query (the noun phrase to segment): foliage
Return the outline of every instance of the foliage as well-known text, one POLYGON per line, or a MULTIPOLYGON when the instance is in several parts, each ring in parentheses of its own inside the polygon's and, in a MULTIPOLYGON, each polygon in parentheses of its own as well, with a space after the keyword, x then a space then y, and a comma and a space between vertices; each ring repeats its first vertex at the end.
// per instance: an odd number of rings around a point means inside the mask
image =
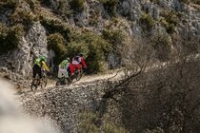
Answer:
POLYGON ((85 0, 70 0, 69 3, 69 4, 72 10, 73 9, 75 11, 79 12, 83 10, 84 10, 84 6, 85 0))
POLYGON ((2 7, 15 8, 17 4, 17 0, 1 0, 0 3, 0 9, 2 7))
POLYGON ((161 20, 161 24, 164 25, 165 29, 166 28, 167 33, 171 34, 174 33, 176 25, 177 25, 179 21, 178 16, 179 15, 181 14, 177 14, 175 11, 171 10, 161 10, 163 11, 159 14, 164 18, 161 20))
POLYGON ((200 0, 182 0, 180 1, 186 4, 189 4, 190 2, 196 4, 200 4, 200 0))
POLYGON ((18 44, 21 38, 24 34, 24 30, 22 25, 16 25, 12 27, 9 28, 2 24, 0 24, 0 43, 1 41, 0 46, 0 54, 2 54, 6 53, 11 50, 13 50, 17 48, 18 48, 18 44))
POLYGON ((49 51, 51 48, 55 53, 56 55, 54 59, 54 63, 58 65, 65 56, 66 52, 65 40, 64 39, 61 34, 57 33, 53 33, 55 34, 50 34, 47 39, 48 43, 48 47, 49 51))
POLYGON ((169 59, 171 51, 171 45, 172 43, 169 35, 165 34, 157 34, 159 35, 155 35, 151 40, 152 45, 153 47, 156 51, 157 58, 162 61, 165 61, 169 59))
POLYGON ((162 21, 161 19, 161 24, 164 25, 165 29, 166 28, 167 33, 171 34, 174 33, 175 29, 175 25, 172 23, 168 23, 164 18, 162 21))
POLYGON ((172 10, 163 10, 160 15, 165 18, 165 20, 169 23, 173 23, 171 24, 177 25, 178 21, 178 18, 176 12, 172 10))
POLYGON ((124 41, 125 37, 125 36, 121 30, 103 30, 102 34, 104 39, 108 41, 110 43, 114 45, 119 44, 120 44, 124 41))
POLYGON ((156 22, 152 17, 150 14, 143 13, 140 19, 140 23, 141 23, 144 30, 150 30, 155 26, 156 22))
POLYGON ((29 5, 31 10, 35 13, 39 13, 38 8, 39 8, 39 4, 38 0, 25 0, 29 5))
POLYGON ((158 127, 154 128, 156 129, 150 130, 148 129, 141 133, 164 133, 164 130, 162 128, 158 127))
POLYGON ((103 4, 105 8, 111 16, 115 16, 116 14, 116 9, 119 2, 119 0, 99 0, 99 2, 103 4))
POLYGON ((195 4, 196 4, 200 5, 200 0, 196 0, 195 4))
POLYGON ((176 15, 175 11, 169 10, 164 10, 161 12, 161 16, 165 18, 163 19, 162 19, 161 23, 163 24, 166 29, 168 33, 173 33, 175 31, 175 27, 178 23, 179 20, 177 14, 176 15))
POLYGON ((188 4, 190 1, 191 0, 181 0, 181 2, 188 4))
POLYGON ((14 13, 14 14, 11 15, 10 19, 11 19, 13 23, 21 23, 25 25, 30 24, 33 22, 37 21, 38 19, 38 17, 31 11, 24 10, 22 9, 18 9, 20 10, 16 10, 14 13))
POLYGON ((49 34, 58 33, 58 32, 63 36, 65 40, 69 41, 70 35, 69 37, 70 33, 70 29, 69 26, 64 23, 61 21, 57 19, 53 19, 43 16, 41 16, 40 20, 43 26, 45 27, 49 34))
POLYGON ((10 13, 9 19, 10 19, 9 21, 13 24, 20 23, 24 25, 27 25, 32 23, 39 20, 37 19, 39 18, 37 13, 38 13, 39 4, 37 0, 24 0, 26 1, 22 1, 20 2, 16 1, 15 6, 16 7, 12 7, 13 11, 11 15, 10 13), (24 6, 25 5, 27 6, 24 6))
POLYGON ((97 126, 98 125, 94 123, 97 123, 98 118, 96 114, 90 113, 82 113, 80 116, 82 121, 81 122, 80 128, 80 132, 85 133, 98 133, 102 131, 102 132, 109 133, 128 133, 128 131, 126 131, 123 127, 115 125, 115 124, 108 120, 108 119, 109 118, 105 119, 105 121, 103 125, 103 127, 101 127, 101 129, 97 126))
POLYGON ((74 33, 71 37, 71 41, 67 47, 68 51, 68 56, 72 57, 76 54, 80 52, 83 52, 85 58, 89 68, 90 72, 97 72, 105 70, 103 65, 106 57, 111 48, 111 45, 100 36, 94 33, 90 32, 86 32, 84 33, 74 33))
POLYGON ((160 2, 160 0, 149 0, 152 2, 156 4, 159 4, 160 2))

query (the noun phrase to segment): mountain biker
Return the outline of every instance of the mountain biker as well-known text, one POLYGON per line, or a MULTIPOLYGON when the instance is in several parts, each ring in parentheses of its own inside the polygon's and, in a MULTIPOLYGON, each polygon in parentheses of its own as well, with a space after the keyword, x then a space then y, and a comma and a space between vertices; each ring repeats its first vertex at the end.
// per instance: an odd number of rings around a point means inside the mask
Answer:
POLYGON ((59 65, 58 76, 58 78, 66 77, 67 78, 70 76, 74 75, 75 68, 74 67, 70 62, 70 58, 67 57, 66 59, 62 61, 59 65))
POLYGON ((87 65, 83 56, 83 53, 80 53, 72 59, 72 63, 77 70, 78 68, 79 73, 82 68, 83 67, 85 69, 87 69, 87 65))
POLYGON ((48 72, 50 71, 49 68, 46 63, 46 57, 44 56, 39 56, 36 60, 35 58, 33 69, 33 78, 35 79, 37 74, 38 74, 40 79, 42 78, 42 76, 43 72, 42 74, 43 70, 44 70, 48 72))

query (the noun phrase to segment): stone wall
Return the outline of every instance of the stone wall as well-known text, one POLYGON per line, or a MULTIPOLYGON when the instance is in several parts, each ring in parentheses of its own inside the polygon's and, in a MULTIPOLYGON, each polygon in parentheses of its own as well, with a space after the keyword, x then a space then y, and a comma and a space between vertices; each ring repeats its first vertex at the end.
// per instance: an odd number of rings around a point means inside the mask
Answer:
POLYGON ((77 133, 78 125, 79 127, 80 121, 79 116, 81 112, 88 111, 95 111, 96 108, 100 100, 102 95, 104 94, 104 90, 112 85, 116 84, 116 82, 112 81, 111 82, 100 80, 102 81, 94 81, 85 85, 78 85, 74 86, 74 85, 59 87, 55 87, 48 89, 48 91, 40 93, 41 92, 37 92, 38 94, 34 93, 33 95, 25 96, 22 101, 23 101, 23 105, 26 112, 39 116, 43 117, 44 116, 50 116, 53 120, 57 121, 58 124, 64 132, 65 133, 77 133))

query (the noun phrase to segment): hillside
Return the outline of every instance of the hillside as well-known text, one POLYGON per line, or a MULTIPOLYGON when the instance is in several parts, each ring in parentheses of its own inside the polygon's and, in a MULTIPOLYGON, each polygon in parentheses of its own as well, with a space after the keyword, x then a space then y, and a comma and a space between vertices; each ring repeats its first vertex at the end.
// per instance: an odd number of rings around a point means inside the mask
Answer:
POLYGON ((40 54, 47 55, 49 64, 53 70, 58 64, 63 59, 67 56, 71 57, 78 52, 83 51, 90 69, 88 73, 95 73, 119 67, 126 64, 126 58, 131 58, 132 51, 131 48, 138 44, 138 41, 150 48, 153 60, 164 61, 168 60, 176 55, 181 48, 185 55, 198 52, 199 49, 197 44, 199 39, 199 7, 198 2, 192 2, 174 0, 172 1, 152 1, 114 0, 109 1, 105 0, 81 0, 61 1, 23 0, 3 0, 0 4, 0 10, 1 14, 0 18, 1 26, 0 37, 1 43, 0 47, 1 69, 5 67, 10 71, 15 72, 24 76, 28 76, 31 74, 32 60, 40 54))
POLYGON ((97 133, 101 131, 107 133, 124 133, 128 132, 133 133, 195 133, 200 130, 198 129, 199 121, 199 97, 198 84, 199 78, 198 59, 194 56, 199 55, 200 31, 200 0, 0 0, 0 77, 5 78, 23 93, 19 95, 30 100, 30 104, 22 101, 24 107, 29 112, 43 117, 45 110, 47 115, 52 117, 65 132, 97 133), (61 61, 67 57, 73 58, 79 52, 83 53, 88 66, 88 71, 81 81, 75 83, 70 86, 66 86, 59 88, 54 87, 58 66, 61 61), (29 87, 32 76, 32 68, 34 59, 41 54, 47 56, 47 62, 51 70, 51 83, 49 87, 43 91, 25 93, 29 87), (109 76, 115 74, 116 70, 121 69, 122 67, 124 71, 123 78, 117 79, 115 83, 107 81, 109 76), (69 116, 63 110, 65 107, 70 110, 73 116, 69 116), (45 108, 48 103, 48 99, 52 100, 51 107, 45 108), (55 97, 63 98, 54 103, 55 97), (66 100, 65 94, 71 98, 66 100), (37 106, 41 108, 37 113, 37 106), (35 97, 40 98, 35 102, 35 97), (83 124, 79 117, 83 118, 83 124), (102 125, 103 120, 106 124, 102 125), (43 103, 45 100, 45 107, 43 103), (35 107, 33 110, 31 106, 35 107), (73 97, 74 95, 78 100, 73 97), (62 123, 70 122, 66 124, 62 123))

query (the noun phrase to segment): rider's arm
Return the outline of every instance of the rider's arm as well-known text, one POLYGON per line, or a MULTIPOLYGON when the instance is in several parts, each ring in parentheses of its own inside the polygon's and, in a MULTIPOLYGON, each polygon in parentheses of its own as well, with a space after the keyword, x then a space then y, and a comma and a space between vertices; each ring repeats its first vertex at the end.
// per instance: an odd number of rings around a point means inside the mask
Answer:
POLYGON ((45 71, 49 72, 50 70, 46 63, 43 61, 42 62, 42 66, 45 70, 45 71))
POLYGON ((86 63, 84 59, 85 58, 81 58, 81 63, 85 69, 87 67, 86 63))

